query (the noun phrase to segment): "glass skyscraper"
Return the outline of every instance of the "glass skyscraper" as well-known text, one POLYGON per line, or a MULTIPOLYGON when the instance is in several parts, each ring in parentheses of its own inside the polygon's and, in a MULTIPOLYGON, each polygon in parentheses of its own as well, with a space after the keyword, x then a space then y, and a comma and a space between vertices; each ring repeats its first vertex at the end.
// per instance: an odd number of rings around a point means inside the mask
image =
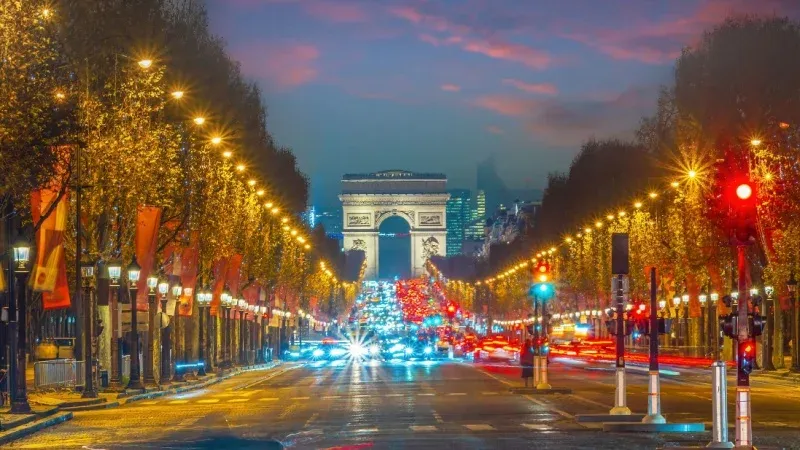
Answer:
POLYGON ((482 240, 484 236, 484 227, 486 219, 486 196, 484 190, 478 190, 475 202, 475 207, 470 212, 470 218, 468 227, 465 235, 466 239, 473 240, 482 240))
POLYGON ((462 243, 466 237, 466 233, 470 223, 471 214, 470 191, 465 189, 455 189, 447 191, 450 193, 450 198, 447 202, 446 209, 447 245, 447 256, 449 256, 461 254, 462 243))

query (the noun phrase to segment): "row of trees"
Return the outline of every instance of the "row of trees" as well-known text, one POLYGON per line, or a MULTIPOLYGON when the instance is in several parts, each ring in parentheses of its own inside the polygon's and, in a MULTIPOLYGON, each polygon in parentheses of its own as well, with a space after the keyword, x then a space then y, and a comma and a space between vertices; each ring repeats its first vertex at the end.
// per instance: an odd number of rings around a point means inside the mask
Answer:
MULTIPOLYGON (((229 57, 221 39, 210 33, 203 3, 191 0, 100 0, 30 1, 0 4, 0 145, 0 197, 8 220, 6 233, 14 234, 15 227, 30 238, 57 208, 57 203, 70 201, 64 240, 66 254, 75 254, 79 241, 83 260, 132 260, 139 209, 143 204, 160 209, 156 250, 158 265, 163 271, 168 247, 197 247, 199 280, 212 281, 215 262, 235 254, 242 255, 241 280, 257 280, 268 288, 305 302, 314 297, 329 297, 333 286, 344 280, 345 261, 323 234, 306 234, 295 218, 306 206, 308 183, 289 149, 278 147, 267 131, 267 114, 259 88, 242 77, 238 64, 229 57), (40 214, 31 214, 31 192, 48 189, 56 195, 40 214), (76 188, 82 188, 82 203, 79 212, 74 201, 76 188), (79 214, 82 232, 79 237, 74 225, 79 214)), ((330 305, 326 314, 347 309, 344 305, 330 305)), ((67 272, 75 273, 74 258, 67 258, 67 272)))
POLYGON ((703 290, 729 293, 735 268, 729 239, 713 200, 723 168, 716 163, 725 157, 741 160, 757 185, 759 240, 748 252, 754 286, 773 285, 780 299, 787 299, 786 283, 791 273, 800 274, 800 174, 798 139, 800 131, 800 83, 798 62, 785 57, 800 49, 800 24, 784 18, 734 17, 705 33, 696 46, 686 48, 676 63, 674 85, 662 88, 654 115, 642 119, 633 141, 591 140, 584 144, 567 172, 551 174, 534 230, 519 240, 505 258, 491 258, 478 267, 472 289, 492 289, 495 312, 523 318, 529 304, 525 298, 531 275, 524 264, 537 257, 551 260, 561 288, 555 310, 594 309, 607 305, 610 288, 610 235, 614 232, 629 232, 631 245, 631 287, 633 298, 647 296, 646 267, 655 266, 660 270, 661 296, 668 300, 674 295, 690 294, 690 317, 701 314, 697 295, 703 290))

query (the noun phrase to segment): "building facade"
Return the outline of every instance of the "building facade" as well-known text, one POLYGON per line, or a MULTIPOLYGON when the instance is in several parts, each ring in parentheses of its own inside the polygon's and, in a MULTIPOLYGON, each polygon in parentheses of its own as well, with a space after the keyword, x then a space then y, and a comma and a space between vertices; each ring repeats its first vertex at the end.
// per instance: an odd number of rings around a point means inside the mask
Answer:
POLYGON ((465 240, 467 230, 469 226, 471 217, 471 212, 470 191, 465 189, 455 189, 449 190, 450 198, 447 202, 447 256, 451 256, 461 254, 463 241, 465 240))

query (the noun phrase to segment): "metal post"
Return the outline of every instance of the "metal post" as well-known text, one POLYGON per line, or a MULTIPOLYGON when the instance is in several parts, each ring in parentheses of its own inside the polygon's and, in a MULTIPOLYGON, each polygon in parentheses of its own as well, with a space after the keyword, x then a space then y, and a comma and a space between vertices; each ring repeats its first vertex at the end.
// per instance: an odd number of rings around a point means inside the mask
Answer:
POLYGON ((548 382, 548 377, 547 370, 548 372, 547 355, 544 351, 544 343, 547 336, 548 324, 546 308, 546 303, 543 299, 541 302, 541 319, 542 317, 541 331, 542 341, 539 347, 538 357, 539 363, 539 368, 540 372, 539 381, 536 385, 536 389, 551 389, 551 386, 548 382))
POLYGON ((774 371, 775 367, 772 361, 773 351, 773 334, 775 329, 774 310, 774 302, 772 296, 772 292, 765 292, 766 298, 764 301, 764 308, 766 316, 766 325, 762 335, 762 369, 766 371, 774 371))
POLYGON ((144 386, 141 380, 141 374, 139 356, 139 345, 138 324, 137 303, 138 291, 136 283, 130 283, 129 291, 131 310, 131 331, 129 335, 130 343, 130 359, 131 357, 129 380, 127 388, 135 390, 143 390, 144 386))
POLYGON ((800 372, 800 347, 800 322, 800 306, 796 290, 796 284, 794 288, 790 293, 793 307, 792 327, 791 325, 792 332, 791 371, 794 372, 800 372))
MULTIPOLYGON (((83 328, 84 338, 84 371, 85 384, 82 396, 84 398, 94 398, 98 397, 97 385, 95 384, 94 373, 94 355, 92 342, 94 338, 94 318, 95 314, 94 309, 94 299, 91 291, 91 287, 87 285, 85 288, 84 305, 84 324, 83 328)), ((80 271, 79 267, 76 271, 80 271)))
POLYGON ((199 328, 198 333, 199 337, 198 348, 199 366, 197 376, 205 376, 206 374, 205 342, 204 334, 205 330, 204 323, 204 310, 207 309, 203 306, 199 306, 199 328))
POLYGON ((727 393, 726 365, 724 361, 715 361, 712 366, 712 441, 706 446, 710 448, 733 448, 733 443, 729 442, 728 433, 727 393))
MULTIPOLYGON (((753 447, 749 374, 741 370, 742 364, 739 360, 737 374, 735 429, 735 447, 749 448, 753 447)), ((747 284, 748 265, 746 259, 746 246, 738 244, 737 249, 739 302, 738 303, 738 342, 744 342, 748 340, 748 310, 749 290, 747 284)))
POLYGON ((610 411, 610 415, 630 415, 631 411, 626 405, 626 389, 624 352, 625 348, 624 315, 624 275, 617 275, 616 294, 616 333, 616 376, 615 405, 610 411))
POLYGON ((119 286, 114 285, 109 289, 109 294, 111 317, 111 376, 109 382, 109 390, 120 390, 122 386, 121 372, 122 358, 120 340, 118 336, 119 330, 119 286))
POLYGON ((9 330, 11 334, 10 345, 10 363, 14 364, 13 371, 13 377, 9 385, 11 394, 11 414, 27 414, 32 411, 28 402, 26 384, 26 359, 25 354, 26 330, 26 283, 24 274, 15 273, 9 284, 16 283, 16 298, 11 300, 12 305, 16 302, 14 314, 11 318, 9 330))
POLYGON ((156 322, 156 295, 155 290, 151 288, 150 292, 148 294, 148 330, 146 344, 143 350, 144 369, 143 382, 145 386, 152 386, 156 385, 154 374, 154 355, 153 346, 155 334, 156 322))
MULTIPOLYGON (((171 353, 171 320, 165 327, 161 329, 161 368, 159 380, 159 384, 162 386, 169 385, 171 365, 170 357, 171 353)), ((166 315, 167 295, 163 293, 161 300, 161 322, 164 323, 164 317, 165 315, 169 321, 168 315, 166 315)))
POLYGON ((646 416, 642 420, 643 423, 651 423, 662 424, 667 422, 661 413, 659 366, 658 355, 658 336, 657 301, 656 268, 651 266, 650 273, 650 303, 649 332, 649 372, 648 395, 648 411, 646 416))

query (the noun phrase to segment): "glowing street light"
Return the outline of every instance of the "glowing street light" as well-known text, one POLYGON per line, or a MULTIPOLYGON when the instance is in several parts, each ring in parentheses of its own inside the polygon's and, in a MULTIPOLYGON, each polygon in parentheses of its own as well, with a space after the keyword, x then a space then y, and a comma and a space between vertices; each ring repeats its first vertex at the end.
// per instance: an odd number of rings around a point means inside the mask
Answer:
POLYGON ((750 198, 752 194, 752 189, 750 185, 746 183, 741 183, 736 189, 736 193, 737 197, 743 200, 746 200, 750 198))
POLYGON ((200 116, 193 118, 193 122, 197 125, 202 125, 204 124, 206 120, 204 117, 200 116))
POLYGON ((215 136, 210 139, 211 143, 215 145, 219 145, 222 141, 222 138, 219 136, 215 136))
POLYGON ((152 66, 153 62, 151 59, 143 59, 141 60, 140 60, 136 63, 143 69, 148 69, 152 66))
POLYGON ((183 98, 185 93, 183 93, 185 92, 180 90, 176 90, 170 93, 170 94, 174 99, 179 100, 183 98))

